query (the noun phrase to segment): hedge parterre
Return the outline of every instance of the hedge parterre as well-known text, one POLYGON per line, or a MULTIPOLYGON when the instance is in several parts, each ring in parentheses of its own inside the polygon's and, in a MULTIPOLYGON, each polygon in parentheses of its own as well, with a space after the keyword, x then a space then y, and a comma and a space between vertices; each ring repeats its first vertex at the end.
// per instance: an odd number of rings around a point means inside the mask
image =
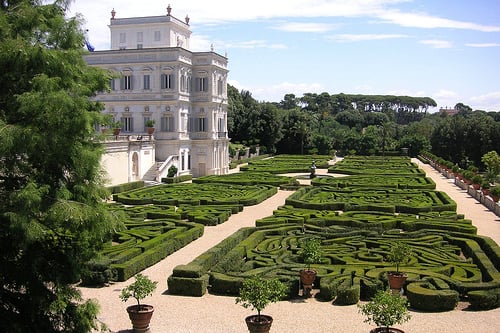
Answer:
MULTIPOLYGON (((334 300, 339 304, 354 304, 360 299, 370 299, 376 292, 387 285, 387 272, 396 269, 388 260, 389 250, 395 241, 405 242, 414 252, 400 269, 409 275, 404 289, 412 307, 427 311, 443 311, 453 309, 460 298, 469 301, 473 309, 497 308, 500 304, 500 247, 488 237, 478 236, 471 221, 456 213, 456 204, 444 193, 426 189, 401 189, 376 187, 384 182, 370 183, 379 177, 361 177, 367 182, 363 185, 360 180, 351 179, 356 186, 335 187, 322 184, 298 190, 288 198, 285 206, 279 208, 269 217, 256 221, 256 228, 244 228, 187 264, 176 267, 168 280, 169 291, 174 294, 201 296, 207 291, 219 294, 237 295, 243 280, 259 273, 270 278, 277 277, 288 284, 290 297, 297 295, 299 290, 298 272, 305 267, 298 254, 305 238, 317 238, 321 240, 323 254, 321 263, 312 265, 319 273, 314 287, 320 289, 319 296, 326 300, 334 300)), ((360 170, 378 170, 380 175, 390 170, 390 176, 401 178, 389 182, 401 184, 404 177, 420 177, 420 173, 407 158, 344 158, 343 167, 351 164, 358 174, 371 174, 360 170)))

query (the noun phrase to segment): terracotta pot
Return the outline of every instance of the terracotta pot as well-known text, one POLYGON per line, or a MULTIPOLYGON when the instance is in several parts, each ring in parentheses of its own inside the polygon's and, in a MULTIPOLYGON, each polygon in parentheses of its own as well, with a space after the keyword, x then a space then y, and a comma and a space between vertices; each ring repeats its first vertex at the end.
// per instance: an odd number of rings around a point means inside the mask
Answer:
POLYGON ((148 135, 152 135, 154 133, 155 129, 154 127, 148 127, 146 128, 148 135))
POLYGON ((317 273, 317 271, 309 269, 303 269, 305 270, 301 270, 300 273, 301 281, 303 285, 311 285, 314 283, 317 273))
POLYGON ((387 275, 388 280, 390 288, 391 289, 395 289, 399 290, 403 287, 405 283, 407 278, 407 274, 400 272, 388 272, 387 275))
POLYGON ((274 319, 270 316, 261 314, 260 317, 260 322, 259 320, 259 316, 257 315, 252 315, 245 318, 245 321, 247 325, 248 329, 250 333, 268 333, 270 330, 273 320, 274 319))
POLYGON ((118 135, 120 134, 121 128, 114 128, 113 131, 113 135, 117 136, 118 135))
POLYGON ((154 307, 150 305, 143 305, 145 304, 139 306, 135 305, 127 307, 128 314, 133 326, 134 332, 149 332, 149 325, 154 311, 154 307))
POLYGON ((378 327, 376 328, 371 330, 370 333, 404 333, 404 331, 396 328, 389 327, 388 330, 384 327, 378 327))

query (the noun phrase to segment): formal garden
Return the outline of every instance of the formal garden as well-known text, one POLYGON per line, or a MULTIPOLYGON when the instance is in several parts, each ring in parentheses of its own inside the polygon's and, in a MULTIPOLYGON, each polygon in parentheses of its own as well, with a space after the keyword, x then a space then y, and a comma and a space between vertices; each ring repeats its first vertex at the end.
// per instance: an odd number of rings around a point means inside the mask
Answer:
POLYGON ((105 247, 99 258, 88 264, 89 270, 84 280, 88 285, 114 281, 124 281, 203 235, 205 227, 224 223, 233 214, 238 214, 244 207, 257 204, 275 194, 278 188, 293 190, 283 206, 276 209, 272 215, 255 221, 255 227, 241 229, 192 261, 176 267, 168 280, 168 293, 189 296, 201 296, 208 292, 216 294, 237 296, 244 281, 250 277, 258 275, 268 279, 277 278, 287 285, 287 298, 299 297, 304 291, 298 274, 306 266, 301 252, 308 241, 316 240, 320 247, 320 259, 310 265, 317 273, 313 284, 319 298, 339 304, 352 304, 369 299, 388 286, 388 273, 398 269, 408 275, 404 290, 412 308, 428 311, 452 310, 460 300, 470 302, 472 309, 498 308, 500 296, 500 248, 490 238, 478 235, 471 221, 456 212, 456 205, 446 193, 436 191, 434 182, 406 157, 348 157, 333 165, 328 165, 329 156, 278 156, 250 163, 243 172, 220 176, 207 176, 196 179, 191 183, 156 185, 114 194, 109 209, 124 218, 126 229, 117 232, 112 242, 105 247), (328 168, 328 174, 312 178, 310 186, 301 186, 295 178, 282 175, 288 173, 299 173, 298 177, 309 175, 312 160, 321 168, 328 168), (390 257, 391 249, 402 243, 411 250, 399 267, 390 257))

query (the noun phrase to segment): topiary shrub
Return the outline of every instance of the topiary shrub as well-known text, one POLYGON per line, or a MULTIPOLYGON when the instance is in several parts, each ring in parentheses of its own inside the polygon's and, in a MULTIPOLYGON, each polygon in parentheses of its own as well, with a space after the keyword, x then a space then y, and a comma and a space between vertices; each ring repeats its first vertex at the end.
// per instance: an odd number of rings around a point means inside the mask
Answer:
POLYGON ((412 307, 419 310, 434 312, 445 311, 449 311, 454 309, 458 303, 459 298, 459 294, 457 291, 448 289, 446 290, 436 290, 430 282, 416 282, 408 284, 406 294, 411 306, 412 307))
POLYGON ((496 308, 500 306, 500 287, 495 289, 485 290, 480 290, 470 291, 468 294, 468 299, 473 310, 487 310, 496 308))
POLYGON ((167 177, 174 177, 177 173, 178 169, 175 165, 171 165, 173 166, 170 166, 168 170, 167 177))

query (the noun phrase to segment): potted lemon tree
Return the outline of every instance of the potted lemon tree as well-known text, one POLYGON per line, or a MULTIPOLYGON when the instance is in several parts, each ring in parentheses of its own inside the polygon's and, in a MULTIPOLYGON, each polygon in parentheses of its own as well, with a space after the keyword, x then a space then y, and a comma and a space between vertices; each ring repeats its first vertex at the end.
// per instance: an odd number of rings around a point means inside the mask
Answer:
POLYGON ((301 248, 298 253, 302 261, 306 264, 306 268, 300 271, 300 275, 301 281, 303 287, 304 295, 308 297, 312 288, 312 286, 315 280, 317 275, 317 271, 311 268, 311 264, 318 263, 320 262, 322 254, 321 247, 321 240, 317 238, 306 238, 301 244, 301 248))
POLYGON ((409 259, 412 254, 412 250, 409 245, 400 241, 396 241, 391 247, 387 260, 396 265, 396 271, 390 272, 387 273, 388 282, 391 289, 399 291, 403 287, 405 282, 407 278, 407 274, 399 271, 400 265, 406 263, 409 259))
POLYGON ((153 134, 155 130, 154 126, 155 124, 155 120, 151 119, 149 119, 145 122, 145 126, 148 134, 151 135, 153 134))
POLYGON ((236 304, 240 303, 245 309, 250 307, 254 310, 257 310, 257 315, 251 315, 246 317, 245 320, 250 333, 266 333, 270 330, 273 320, 272 316, 260 314, 261 312, 267 305, 278 301, 287 295, 288 290, 287 286, 276 278, 270 279, 265 279, 258 275, 256 275, 244 281, 240 290, 239 295, 236 299, 236 304))
POLYGON ((121 292, 119 296, 124 303, 131 297, 137 301, 137 304, 126 307, 135 332, 147 332, 149 329, 149 325, 155 308, 152 305, 142 304, 141 300, 148 296, 151 296, 156 288, 158 283, 157 281, 152 281, 146 276, 139 273, 135 276, 135 282, 124 288, 121 292))
POLYGON ((405 333, 402 330, 391 327, 392 325, 401 324, 412 318, 408 310, 408 300, 398 294, 395 295, 388 291, 379 290, 371 301, 362 305, 358 305, 359 312, 367 317, 364 322, 376 324, 378 327, 370 331, 370 333, 405 333))

